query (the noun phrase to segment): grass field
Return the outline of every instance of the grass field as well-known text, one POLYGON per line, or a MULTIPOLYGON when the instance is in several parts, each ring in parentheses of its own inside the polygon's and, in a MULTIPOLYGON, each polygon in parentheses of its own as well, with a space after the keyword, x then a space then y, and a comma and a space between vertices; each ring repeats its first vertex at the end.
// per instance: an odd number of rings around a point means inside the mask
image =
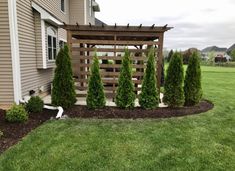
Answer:
POLYGON ((77 119, 54 121, 50 121, 35 130, 23 139, 23 141, 11 148, 0 156, 0 170, 8 171, 15 170, 45 171, 87 170, 191 170, 211 170, 211 171, 224 170, 235 171, 235 68, 202 67, 203 73, 203 82, 204 98, 208 99, 214 102, 215 106, 213 110, 203 114, 178 118, 162 119, 117 120, 77 119))

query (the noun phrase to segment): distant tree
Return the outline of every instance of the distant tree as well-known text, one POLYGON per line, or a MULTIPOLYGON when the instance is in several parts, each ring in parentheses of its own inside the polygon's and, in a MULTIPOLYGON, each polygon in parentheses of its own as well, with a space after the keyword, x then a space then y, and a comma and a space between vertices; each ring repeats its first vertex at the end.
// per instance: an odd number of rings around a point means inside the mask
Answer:
POLYGON ((140 106, 145 109, 154 109, 158 107, 159 101, 159 94, 157 89, 156 68, 155 55, 155 51, 153 47, 152 47, 149 52, 148 55, 147 67, 144 74, 144 77, 141 89, 141 91, 139 99, 140 106))
POLYGON ((231 55, 232 61, 235 61, 235 50, 234 48, 231 52, 231 55))
POLYGON ((76 102, 76 96, 74 83, 72 70, 70 58, 69 54, 69 50, 67 45, 65 45, 65 47, 60 49, 60 51, 57 56, 56 61, 56 67, 53 81, 52 96, 52 104, 57 106, 61 106, 64 108, 68 108, 75 104, 76 102))
POLYGON ((185 106, 192 106, 198 104, 200 101, 202 96, 201 77, 201 73, 199 57, 197 53, 195 51, 190 58, 186 73, 184 84, 185 106))
POLYGON ((104 89, 100 74, 99 67, 99 61, 97 55, 96 51, 93 60, 93 64, 92 64, 90 73, 91 73, 88 84, 88 91, 86 99, 87 104, 88 108, 93 109, 102 108, 104 107, 106 102, 105 98, 104 89))
POLYGON ((183 53, 183 64, 188 64, 189 62, 190 57, 192 56, 192 52, 189 50, 187 50, 187 51, 183 53))
POLYGON ((133 108, 135 103, 135 101, 134 103, 136 97, 134 91, 134 86, 132 82, 132 70, 130 57, 130 53, 127 48, 125 51, 125 53, 122 62, 122 64, 120 74, 118 81, 118 85, 115 102, 118 107, 123 108, 133 108))
POLYGON ((215 52, 213 51, 211 52, 209 52, 208 55, 208 63, 210 64, 214 64, 215 62, 215 52))
POLYGON ((183 89, 184 73, 182 58, 181 54, 179 52, 175 52, 172 57, 167 70, 167 75, 165 81, 164 87, 164 91, 165 91, 163 100, 165 104, 166 104, 170 107, 179 107, 183 105, 184 103, 184 93, 183 89))
POLYGON ((170 61, 172 57, 174 52, 172 51, 174 50, 170 50, 170 51, 167 58, 167 62, 171 62, 170 61))

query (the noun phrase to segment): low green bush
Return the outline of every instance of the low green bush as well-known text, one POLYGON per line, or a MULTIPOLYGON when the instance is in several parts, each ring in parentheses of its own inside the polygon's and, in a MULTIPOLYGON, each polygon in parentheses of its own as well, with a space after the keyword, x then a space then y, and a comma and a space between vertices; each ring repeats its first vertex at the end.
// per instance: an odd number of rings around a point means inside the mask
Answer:
POLYGON ((18 105, 14 104, 6 113, 6 117, 5 119, 9 122, 24 122, 28 120, 28 114, 23 105, 18 105))
POLYGON ((31 113, 35 113, 42 112, 43 110, 44 103, 42 99, 41 98, 37 96, 33 96, 33 98, 32 96, 26 105, 26 110, 31 113))

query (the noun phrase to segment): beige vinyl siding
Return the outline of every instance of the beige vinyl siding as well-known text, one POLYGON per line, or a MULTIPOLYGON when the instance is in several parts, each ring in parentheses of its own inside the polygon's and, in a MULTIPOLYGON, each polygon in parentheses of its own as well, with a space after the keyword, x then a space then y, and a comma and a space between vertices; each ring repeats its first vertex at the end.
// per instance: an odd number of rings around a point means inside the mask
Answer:
POLYGON ((67 31, 63 29, 59 28, 58 30, 58 34, 59 40, 63 40, 67 42, 67 31))
MULTIPOLYGON (((34 0, 34 2, 35 2, 50 13, 61 21, 66 22, 64 23, 69 23, 69 0, 65 0, 65 13, 61 11, 61 1, 59 0, 34 0)), ((79 1, 81 0, 77 0, 79 1)))
POLYGON ((85 14, 84 5, 84 0, 70 0, 70 24, 76 24, 77 22, 82 25, 85 23, 84 18, 84 12, 85 14))
POLYGON ((91 23, 93 26, 95 23, 95 14, 92 7, 91 11, 92 9, 92 15, 90 15, 90 7, 89 0, 85 0, 87 1, 86 5, 87 5, 86 9, 88 9, 86 11, 87 15, 86 13, 87 19, 87 24, 91 23))
POLYGON ((36 40, 35 25, 33 11, 30 0, 17 0, 17 10, 18 22, 19 42, 20 56, 21 76, 22 96, 28 95, 30 90, 35 90, 38 94, 40 86, 43 86, 45 91, 49 90, 49 86, 52 79, 53 71, 53 69, 51 69, 41 70, 37 69, 37 55, 36 55, 38 42, 36 40))
POLYGON ((8 1, 6 0, 1 0, 0 3, 0 105, 13 103, 14 99, 13 86, 12 64, 11 51, 10 37, 9 26, 8 5, 8 1))
POLYGON ((42 69, 43 67, 43 63, 42 48, 42 43, 41 28, 41 20, 40 13, 39 13, 36 11, 33 12, 34 18, 34 23, 35 35, 36 45, 35 43, 36 51, 37 67, 37 68, 42 69))

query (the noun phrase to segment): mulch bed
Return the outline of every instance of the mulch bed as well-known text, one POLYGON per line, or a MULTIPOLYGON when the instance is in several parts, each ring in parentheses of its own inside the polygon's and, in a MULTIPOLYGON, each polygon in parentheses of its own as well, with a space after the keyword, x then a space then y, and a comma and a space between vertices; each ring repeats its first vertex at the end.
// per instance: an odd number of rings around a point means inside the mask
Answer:
POLYGON ((0 154, 11 146, 15 144, 25 136, 32 130, 39 126, 40 125, 44 122, 48 120, 52 117, 56 116, 57 112, 58 111, 53 111, 45 110, 41 113, 35 114, 31 114, 29 115, 29 119, 27 122, 23 123, 10 123, 6 121, 5 120, 5 111, 4 111, 0 109, 0 129, 3 133, 3 137, 0 137, 0 154))
MULTIPOLYGON (((78 117, 79 118, 97 118, 101 119, 120 118, 126 119, 149 118, 163 118, 176 117, 195 114, 205 112, 213 108, 213 104, 207 101, 202 101, 199 105, 191 107, 173 108, 160 108, 153 110, 144 110, 140 108, 135 108, 131 110, 124 110, 114 107, 106 107, 102 109, 96 110, 90 110, 85 106, 76 106, 64 112, 64 116, 65 115, 72 118, 78 117)), ((36 114, 29 114, 29 120, 25 123, 10 123, 5 121, 5 111, 0 109, 0 130, 4 133, 3 137, 0 137, 0 154, 10 147, 18 142, 32 130, 51 118, 56 116, 57 111, 44 110, 43 112, 36 114)))
POLYGON ((69 117, 90 118, 108 119, 115 118, 131 119, 144 118, 166 118, 183 116, 187 115, 191 115, 200 113, 205 112, 213 108, 214 105, 208 101, 201 101, 198 105, 190 107, 172 108, 160 108, 153 110, 145 110, 139 107, 137 107, 133 109, 126 110, 120 109, 116 107, 106 107, 102 109, 90 110, 85 106, 76 106, 66 111, 65 114, 69 116, 69 117))

